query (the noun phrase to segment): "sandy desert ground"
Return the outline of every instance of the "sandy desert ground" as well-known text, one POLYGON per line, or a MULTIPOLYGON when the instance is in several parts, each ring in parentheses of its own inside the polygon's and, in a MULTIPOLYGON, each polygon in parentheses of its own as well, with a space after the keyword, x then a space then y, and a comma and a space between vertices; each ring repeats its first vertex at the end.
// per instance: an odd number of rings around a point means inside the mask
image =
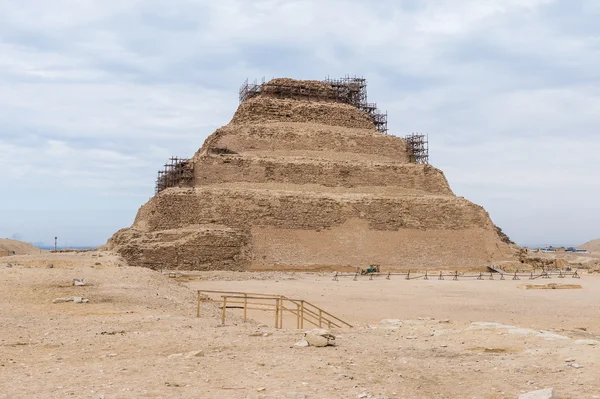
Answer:
POLYGON ((600 398, 600 310, 600 275, 583 273, 581 279, 525 280, 407 281, 399 277, 332 281, 332 274, 199 272, 176 278, 146 269, 128 267, 118 256, 96 251, 79 253, 28 255, 0 259, 0 398, 422 398, 516 398, 520 393, 553 386, 560 398, 600 398), (227 325, 221 326, 217 305, 204 305, 201 317, 196 319, 196 289, 275 293, 305 299, 354 324, 354 329, 334 330, 337 346, 300 348, 293 345, 304 336, 288 319, 280 331, 272 327, 272 316, 254 311, 248 323, 242 323, 239 310, 228 310, 227 325), (544 284, 549 283, 581 284, 582 290, 524 290, 519 284, 544 284), (89 303, 53 303, 54 298, 78 296, 89 298, 89 303), (80 287, 71 285, 74 278, 86 279, 87 285, 80 287), (399 319, 392 324, 380 324, 381 319, 399 319))

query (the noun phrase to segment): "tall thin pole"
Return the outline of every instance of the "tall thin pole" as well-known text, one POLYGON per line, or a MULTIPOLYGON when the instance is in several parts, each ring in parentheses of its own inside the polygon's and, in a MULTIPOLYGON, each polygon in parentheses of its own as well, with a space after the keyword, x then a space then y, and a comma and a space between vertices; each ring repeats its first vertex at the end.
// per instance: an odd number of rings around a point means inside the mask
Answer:
POLYGON ((197 317, 200 317, 201 303, 201 295, 199 290, 197 293, 197 317))
POLYGON ((58 251, 57 250, 57 238, 55 235, 54 240, 54 252, 58 251))

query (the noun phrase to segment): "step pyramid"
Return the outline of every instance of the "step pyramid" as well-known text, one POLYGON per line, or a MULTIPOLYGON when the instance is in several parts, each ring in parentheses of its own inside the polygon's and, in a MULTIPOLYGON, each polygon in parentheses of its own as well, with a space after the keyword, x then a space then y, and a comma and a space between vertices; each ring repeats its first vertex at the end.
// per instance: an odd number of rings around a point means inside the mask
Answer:
POLYGON ((513 259, 513 251, 506 236, 493 224, 487 212, 480 206, 454 195, 442 171, 427 164, 427 152, 415 145, 423 136, 412 136, 406 139, 387 134, 387 117, 366 101, 366 82, 360 78, 345 78, 340 80, 310 81, 276 79, 258 84, 245 83, 240 92, 240 104, 230 123, 214 132, 190 160, 173 158, 167 168, 159 173, 156 195, 140 208, 132 227, 117 231, 106 246, 120 253, 131 265, 190 270, 350 270, 378 263, 385 270, 404 270, 412 268, 484 268, 490 263, 513 259))

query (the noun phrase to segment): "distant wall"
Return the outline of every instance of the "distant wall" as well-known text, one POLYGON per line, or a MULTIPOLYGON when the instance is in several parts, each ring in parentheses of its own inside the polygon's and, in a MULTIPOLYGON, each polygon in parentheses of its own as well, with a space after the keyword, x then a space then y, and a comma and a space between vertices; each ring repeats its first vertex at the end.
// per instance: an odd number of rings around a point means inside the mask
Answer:
POLYGON ((0 250, 0 257, 6 257, 11 255, 11 253, 7 250, 0 250))

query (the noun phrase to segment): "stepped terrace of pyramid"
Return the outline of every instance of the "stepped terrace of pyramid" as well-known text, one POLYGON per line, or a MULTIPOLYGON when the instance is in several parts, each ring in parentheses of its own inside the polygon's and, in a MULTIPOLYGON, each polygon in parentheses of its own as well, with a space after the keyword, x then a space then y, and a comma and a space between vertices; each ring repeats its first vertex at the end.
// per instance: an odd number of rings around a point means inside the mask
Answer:
POLYGON ((214 132, 191 159, 172 158, 157 180, 157 194, 140 208, 132 226, 117 232, 107 243, 107 248, 118 252, 132 265, 188 270, 351 270, 377 263, 384 270, 404 270, 412 268, 482 268, 494 262, 513 259, 513 250, 483 208, 453 194, 442 171, 427 164, 426 154, 411 141, 387 134, 387 117, 366 101, 366 81, 360 78, 346 78, 341 80, 311 81, 276 79, 260 84, 245 84, 240 91, 240 104, 230 123, 214 132))

